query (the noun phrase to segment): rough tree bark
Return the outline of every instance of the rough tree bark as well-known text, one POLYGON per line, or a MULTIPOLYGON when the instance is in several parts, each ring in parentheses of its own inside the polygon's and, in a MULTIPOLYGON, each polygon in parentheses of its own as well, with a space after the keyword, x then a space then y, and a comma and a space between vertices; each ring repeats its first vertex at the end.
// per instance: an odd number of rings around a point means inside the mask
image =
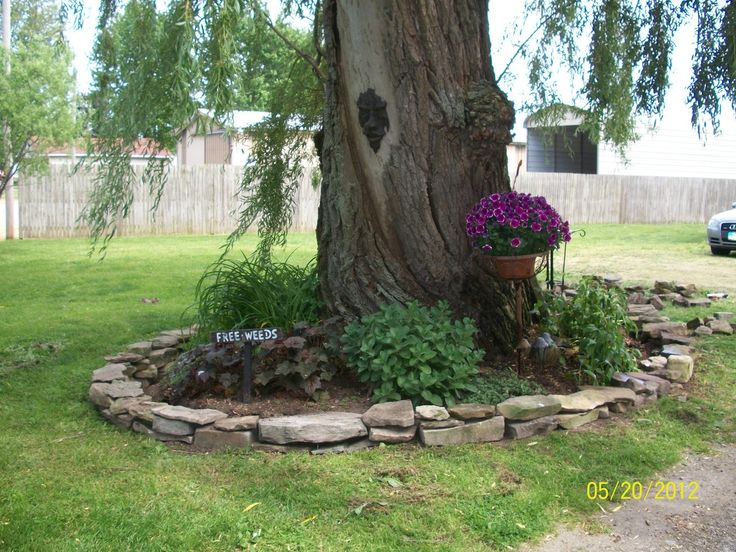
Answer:
POLYGON ((488 0, 326 0, 325 18, 328 71, 323 158, 323 183, 318 226, 319 266, 322 292, 327 304, 337 313, 350 317, 374 311, 385 302, 406 302, 415 298, 428 305, 446 298, 457 315, 471 316, 479 322, 483 340, 507 351, 515 345, 515 326, 510 285, 496 278, 489 259, 473 251, 465 234, 465 214, 483 195, 509 189, 506 151, 514 116, 513 107, 496 85, 491 63, 487 20, 488 0), (370 88, 385 102, 390 127, 375 152, 359 123, 358 98, 370 88))

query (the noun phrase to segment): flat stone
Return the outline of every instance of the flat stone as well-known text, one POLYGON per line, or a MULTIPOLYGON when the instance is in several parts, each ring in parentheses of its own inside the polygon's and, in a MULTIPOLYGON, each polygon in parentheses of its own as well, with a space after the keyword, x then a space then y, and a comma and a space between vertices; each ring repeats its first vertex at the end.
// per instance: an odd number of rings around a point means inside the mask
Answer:
POLYGON ((662 396, 670 393, 671 383, 667 380, 658 376, 642 372, 630 372, 626 374, 634 378, 647 382, 655 384, 657 387, 657 396, 662 396))
POLYGON ((112 415, 128 414, 131 406, 138 403, 142 401, 149 401, 153 398, 148 395, 143 395, 138 397, 131 397, 118 399, 112 402, 109 408, 112 415))
POLYGON ((694 334, 702 337, 703 336, 709 336, 713 334, 713 330, 707 326, 703 325, 701 325, 694 330, 694 334))
POLYGON ((441 429, 460 426, 464 425, 465 421, 450 418, 446 420, 437 420, 431 421, 423 420, 419 422, 419 427, 426 429, 441 429))
POLYGON ((666 305, 665 304, 659 296, 655 295, 653 295, 653 296, 649 298, 649 302, 656 310, 660 310, 664 309, 666 305))
POLYGON ((211 409, 193 409, 181 406, 177 406, 165 405, 167 406, 156 407, 151 410, 156 415, 164 418, 186 422, 201 426, 211 424, 218 420, 228 418, 227 414, 217 410, 211 409))
POLYGON ((90 401, 99 407, 106 409, 110 407, 112 400, 107 394, 105 390, 106 383, 94 383, 89 387, 88 396, 90 401))
POLYGON ((104 391, 113 399, 128 397, 137 397, 143 395, 144 393, 140 382, 130 381, 117 381, 107 384, 101 384, 107 386, 104 391))
POLYGON ((362 422, 368 427, 382 427, 391 426, 405 428, 414 426, 415 422, 414 409, 411 400, 402 400, 398 401, 376 404, 370 407, 362 416, 362 422))
POLYGON ((657 314, 657 310, 655 306, 651 304, 627 304, 627 311, 628 315, 639 316, 647 315, 656 316, 657 314))
POLYGON ((498 441, 504 437, 505 423, 503 416, 496 416, 496 417, 451 428, 439 429, 419 429, 419 437, 422 443, 427 446, 435 446, 452 445, 498 441))
POLYGON ((303 443, 333 443, 367 436, 368 432, 361 419, 361 414, 342 412, 331 412, 319 414, 265 418, 261 418, 259 422, 259 440, 264 442, 278 444, 303 443))
POLYGON ((714 320, 708 323, 708 327, 712 330, 714 334, 732 335, 734 332, 733 328, 727 320, 714 320))
POLYGON ((693 338, 679 335, 671 334, 667 332, 662 332, 661 335, 662 343, 665 344, 691 345, 693 341, 693 338))
POLYGON ((214 422, 214 428, 223 431, 243 431, 256 429, 258 424, 259 416, 251 415, 252 416, 232 417, 218 420, 214 422))
POLYGON ((151 401, 140 401, 142 402, 131 403, 128 407, 128 412, 136 418, 152 424, 154 419, 153 408, 168 406, 167 403, 151 401))
POLYGON ((152 365, 148 365, 144 367, 137 369, 134 373, 134 377, 137 379, 154 379, 158 377, 158 369, 152 365))
POLYGON ((405 428, 371 427, 369 431, 369 440, 374 442, 397 443, 409 442, 414 439, 418 427, 415 425, 409 428, 405 428))
POLYGON ((559 401, 561 405, 560 412, 567 413, 587 412, 606 403, 606 399, 596 392, 594 387, 593 389, 580 391, 566 395, 549 395, 559 401))
POLYGON ((176 359, 179 355, 178 349, 172 348, 165 348, 152 351, 148 357, 151 363, 158 368, 164 366, 170 362, 176 359))
POLYGON ((195 432, 195 427, 193 424, 179 420, 164 418, 154 414, 152 429, 158 432, 173 435, 191 435, 195 432))
POLYGON ((557 416, 546 416, 529 421, 511 422, 507 422, 505 432, 506 436, 512 439, 523 439, 538 435, 546 435, 558 427, 557 416))
POLYGON ((693 375, 694 363, 692 357, 685 355, 670 356, 666 368, 667 373, 664 377, 672 382, 681 383, 685 383, 689 381, 693 375))
POLYGON ((657 324, 661 323, 670 322, 670 318, 665 316, 659 315, 643 315, 638 318, 638 323, 640 327, 646 324, 653 324, 651 323, 657 324))
POLYGON ((555 414, 561 409, 561 405, 560 400, 552 396, 540 395, 529 395, 525 396, 513 397, 497 405, 497 412, 501 415, 510 420, 519 421, 524 421, 555 414))
POLYGON ((610 404, 618 402, 626 402, 633 405, 635 401, 636 395, 631 389, 620 387, 596 386, 581 386, 581 390, 588 390, 593 392, 593 394, 598 396, 601 401, 601 404, 610 404))
POLYGON ((697 291, 697 287, 691 283, 687 284, 683 284, 679 283, 675 287, 675 291, 676 291, 685 297, 689 298, 693 296, 697 291))
POLYGON ((177 337, 180 342, 185 342, 192 338, 197 332, 197 328, 182 328, 180 329, 167 330, 160 332, 160 335, 164 335, 177 337))
POLYGON ((642 338, 647 339, 660 339, 663 332, 676 335, 687 336, 688 332, 685 323, 675 322, 646 323, 642 325, 642 338))
POLYGON ((658 294, 663 294, 670 293, 675 291, 676 287, 674 282, 659 281, 655 281, 654 286, 654 292, 658 294))
POLYGON ((689 330, 693 330, 704 324, 704 320, 698 317, 690 320, 686 322, 686 326, 689 330))
POLYGON ((142 341, 131 344, 127 347, 128 352, 140 355, 147 357, 151 353, 152 347, 152 341, 142 341))
POLYGON ((620 283, 623 279, 623 278, 620 274, 612 273, 613 274, 608 274, 604 275, 603 280, 605 284, 610 285, 615 285, 620 283))
POLYGON ((103 367, 93 371, 91 382, 112 382, 118 380, 125 380, 126 376, 125 371, 126 367, 124 364, 114 363, 110 363, 103 367))
POLYGON ((600 414, 598 410, 593 410, 589 412, 577 414, 560 414, 556 416, 559 423, 559 427, 562 429, 569 430, 577 428, 581 426, 592 422, 598 419, 600 414))
POLYGON ((226 448, 241 448, 250 447, 254 440, 254 431, 223 431, 210 427, 198 427, 195 432, 193 444, 198 448, 210 450, 216 450, 226 448))
POLYGON ((313 455, 317 455, 335 453, 348 453, 360 451, 375 447, 380 443, 367 439, 363 439, 357 441, 342 443, 336 445, 319 447, 311 449, 310 452, 313 455))
POLYGON ((616 402, 608 405, 609 411, 611 413, 615 413, 619 414, 626 413, 630 406, 634 406, 634 401, 628 406, 624 403, 620 402, 616 402))
POLYGON ((684 296, 678 293, 672 298, 672 304, 684 307, 688 307, 689 305, 689 300, 684 296))
POLYGON ((431 405, 417 406, 415 410, 417 418, 421 420, 433 421, 447 420, 450 416, 449 412, 443 407, 431 405))
POLYGON ((103 409, 99 412, 107 421, 118 427, 125 429, 130 429, 133 421, 133 417, 127 414, 122 414, 116 415, 112 413, 109 409, 103 409))
POLYGON ((629 388, 637 394, 646 392, 647 388, 643 382, 626 374, 619 372, 615 372, 612 377, 612 383, 617 386, 629 388))
POLYGON ((468 420, 488 418, 495 416, 496 412, 496 406, 494 405, 471 403, 467 403, 465 404, 461 404, 448 408, 449 414, 454 418, 462 420, 468 420))
POLYGON ((186 436, 165 434, 163 433, 157 432, 140 423, 141 422, 134 421, 131 426, 134 431, 144 434, 154 439, 165 442, 180 442, 188 444, 192 444, 193 440, 193 436, 191 435, 186 436))
POLYGON ((116 364, 133 363, 138 362, 144 359, 145 357, 139 354, 127 352, 109 356, 105 356, 104 358, 107 362, 116 364))
POLYGON ((719 311, 720 312, 716 312, 712 315, 714 316, 716 320, 722 320, 729 321, 733 319, 735 313, 731 312, 719 311))
POLYGON ((711 307, 711 301, 706 298, 687 298, 687 307, 711 307))
POLYGON ((177 336, 167 335, 161 334, 152 340, 152 349, 154 350, 168 348, 175 348, 179 345, 179 340, 177 336))
POLYGON ((598 407, 594 410, 598 411, 599 415, 599 419, 608 419, 610 418, 610 414, 608 406, 602 406, 598 407))
POLYGON ((661 352, 661 356, 668 357, 678 355, 691 355, 691 347, 685 345, 669 344, 664 346, 661 352))

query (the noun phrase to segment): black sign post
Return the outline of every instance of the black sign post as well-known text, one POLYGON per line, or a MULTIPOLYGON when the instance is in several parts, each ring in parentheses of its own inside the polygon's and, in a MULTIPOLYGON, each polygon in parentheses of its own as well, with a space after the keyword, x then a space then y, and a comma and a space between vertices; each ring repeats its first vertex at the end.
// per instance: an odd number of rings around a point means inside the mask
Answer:
POLYGON ((258 329, 221 331, 212 332, 210 338, 213 343, 221 344, 230 343, 243 343, 242 348, 242 355, 243 361, 239 399, 244 403, 250 402, 252 394, 252 344, 281 338, 279 328, 260 328, 258 329))

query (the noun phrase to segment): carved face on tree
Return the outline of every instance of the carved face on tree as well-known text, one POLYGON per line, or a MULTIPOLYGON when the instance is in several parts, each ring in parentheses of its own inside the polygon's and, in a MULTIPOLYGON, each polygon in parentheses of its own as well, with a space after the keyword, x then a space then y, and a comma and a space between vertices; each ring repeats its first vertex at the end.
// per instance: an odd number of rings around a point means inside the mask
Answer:
POLYGON ((364 134, 368 139, 370 145, 375 153, 379 149, 381 140, 389 130, 389 121, 386 109, 386 102, 376 94, 374 89, 370 88, 359 95, 357 103, 359 111, 359 122, 364 134))

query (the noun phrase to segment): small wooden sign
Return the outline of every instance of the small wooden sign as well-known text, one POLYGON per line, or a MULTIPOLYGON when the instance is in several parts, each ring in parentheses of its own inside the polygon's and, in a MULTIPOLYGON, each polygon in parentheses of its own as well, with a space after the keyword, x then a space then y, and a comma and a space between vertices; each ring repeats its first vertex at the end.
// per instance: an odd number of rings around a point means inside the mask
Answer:
POLYGON ((280 330, 277 328, 259 328, 255 329, 244 329, 224 331, 215 331, 210 334, 210 340, 214 343, 227 343, 248 342, 255 343, 270 340, 280 339, 280 330))
POLYGON ((215 331, 210 334, 210 338, 211 342, 219 344, 232 343, 243 343, 242 352, 243 362, 240 391, 240 400, 245 403, 250 402, 252 394, 252 348, 253 344, 269 340, 281 339, 281 331, 277 328, 258 328, 256 329, 246 329, 222 331, 215 331))

